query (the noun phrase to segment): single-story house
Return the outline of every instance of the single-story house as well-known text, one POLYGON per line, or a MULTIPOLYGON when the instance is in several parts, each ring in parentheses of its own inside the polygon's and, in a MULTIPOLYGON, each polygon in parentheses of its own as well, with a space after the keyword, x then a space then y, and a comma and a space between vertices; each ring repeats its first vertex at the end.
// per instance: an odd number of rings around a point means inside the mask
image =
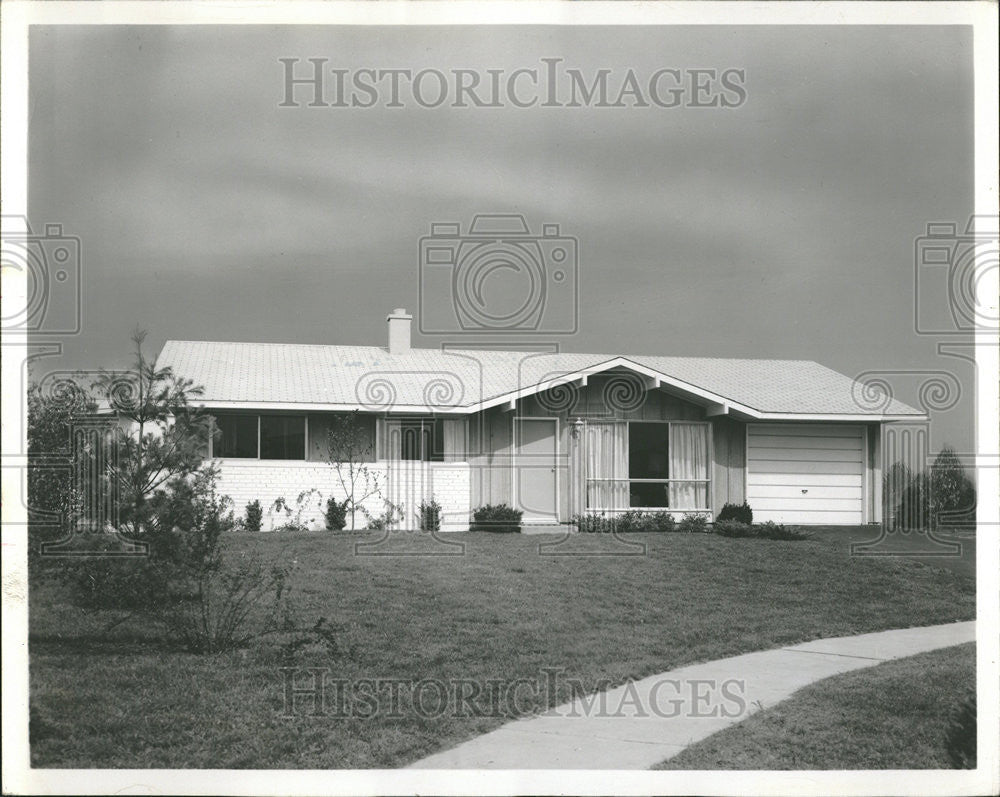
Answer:
POLYGON ((389 315, 387 347, 191 341, 167 341, 156 363, 204 387, 203 403, 219 427, 208 453, 220 468, 220 491, 232 497, 238 510, 256 498, 266 510, 280 496, 293 505, 299 494, 314 489, 325 498, 345 496, 327 447, 327 431, 335 414, 355 411, 371 473, 379 477, 381 489, 364 503, 374 516, 383 513, 386 500, 403 507, 403 526, 416 529, 418 504, 433 497, 443 508, 443 529, 467 529, 471 510, 481 505, 505 503, 523 510, 525 524, 560 523, 582 513, 617 513, 631 508, 715 515, 725 503, 749 501, 756 519, 798 524, 860 524, 881 521, 881 438, 886 422, 923 419, 923 413, 889 397, 876 405, 859 399, 859 383, 812 361, 411 348, 411 316, 399 309, 389 315))

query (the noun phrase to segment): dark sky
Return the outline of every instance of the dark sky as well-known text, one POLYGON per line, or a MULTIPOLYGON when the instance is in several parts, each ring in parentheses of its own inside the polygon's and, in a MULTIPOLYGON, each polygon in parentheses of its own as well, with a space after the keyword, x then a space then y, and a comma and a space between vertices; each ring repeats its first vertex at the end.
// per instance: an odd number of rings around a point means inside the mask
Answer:
MULTIPOLYGON (((474 213, 518 212, 536 229, 549 222, 579 240, 579 331, 557 341, 567 351, 813 359, 852 376, 868 370, 952 371, 963 384, 963 397, 953 409, 933 415, 933 444, 970 448, 972 437, 971 365, 936 353, 939 338, 914 333, 914 241, 931 221, 966 223, 973 201, 971 29, 958 27, 329 27, 37 27, 31 32, 29 204, 33 227, 56 221, 82 240, 83 330, 39 370, 124 364, 131 327, 147 327, 152 350, 169 338, 382 345, 388 310, 418 307, 418 241, 437 220, 468 223, 474 213), (282 108, 284 57, 323 57, 342 68, 537 69, 541 58, 562 57, 566 67, 648 75, 663 67, 745 69, 746 101, 738 108, 282 108)), ((893 376, 899 398, 915 404, 922 376, 893 376)))

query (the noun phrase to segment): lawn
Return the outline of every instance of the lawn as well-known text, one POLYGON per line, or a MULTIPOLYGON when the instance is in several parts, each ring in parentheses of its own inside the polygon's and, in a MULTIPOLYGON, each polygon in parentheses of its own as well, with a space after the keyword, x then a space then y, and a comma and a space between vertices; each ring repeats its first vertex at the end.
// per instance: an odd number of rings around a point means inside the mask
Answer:
POLYGON ((789 699, 693 745, 656 768, 661 769, 714 769, 781 770, 804 769, 951 769, 944 739, 955 711, 976 684, 975 645, 971 643, 882 664, 824 680, 806 688, 789 699))
POLYGON ((971 578, 975 578, 976 546, 975 534, 943 532, 933 538, 919 532, 893 532, 880 537, 878 527, 863 526, 859 527, 824 526, 811 528, 814 538, 845 546, 846 551, 853 544, 866 554, 876 556, 889 552, 896 554, 903 552, 914 561, 931 566, 948 569, 971 578))
MULTIPOLYGON (((30 597, 31 756, 35 767, 187 767, 318 768, 399 766, 493 728, 510 717, 568 700, 564 679, 574 678, 595 689, 691 663, 817 638, 974 618, 974 582, 960 574, 907 560, 848 556, 843 540, 822 535, 800 543, 680 534, 636 535, 646 547, 644 554, 607 535, 575 535, 569 543, 539 552, 546 537, 479 533, 447 535, 463 552, 411 533, 396 536, 362 553, 463 553, 458 556, 357 555, 356 542, 376 543, 378 536, 306 532, 231 536, 227 544, 235 550, 250 547, 296 559, 299 612, 306 622, 323 616, 338 629, 339 654, 332 656, 317 646, 290 653, 274 643, 221 655, 194 655, 167 648, 150 629, 124 624, 106 636, 99 633, 108 618, 80 613, 52 583, 31 584, 30 597), (283 666, 328 668, 330 679, 404 679, 463 679, 474 690, 490 681, 544 681, 546 668, 563 668, 556 690, 523 688, 496 710, 478 710, 456 700, 443 711, 413 709, 416 692, 403 688, 400 705, 383 700, 375 711, 365 711, 363 699, 312 717, 308 700, 286 713, 283 666)), ((300 672, 296 685, 308 686, 310 673, 300 672)))

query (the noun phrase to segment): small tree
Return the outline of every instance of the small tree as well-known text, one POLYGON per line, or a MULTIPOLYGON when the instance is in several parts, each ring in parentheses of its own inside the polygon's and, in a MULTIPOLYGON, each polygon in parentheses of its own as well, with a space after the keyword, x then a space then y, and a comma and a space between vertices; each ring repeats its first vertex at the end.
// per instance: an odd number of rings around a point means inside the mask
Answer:
POLYGON ((893 525, 895 529, 907 531, 925 531, 930 528, 932 522, 930 507, 930 476, 923 471, 914 475, 901 493, 894 511, 893 525))
POLYGON ((190 404, 191 399, 202 394, 204 390, 188 380, 176 377, 170 368, 159 368, 145 357, 142 347, 147 332, 136 329, 130 337, 135 346, 133 370, 127 373, 102 372, 95 385, 107 399, 117 420, 116 439, 118 450, 117 464, 111 468, 108 477, 116 482, 121 498, 121 524, 130 534, 139 537, 155 528, 155 518, 149 507, 149 500, 157 491, 176 479, 193 475, 202 464, 211 430, 211 418, 190 404))
POLYGON ((889 514, 889 527, 894 528, 901 525, 900 511, 902 507, 903 498, 913 479, 910 468, 904 462, 896 462, 889 467, 883 477, 883 506, 889 514))
POLYGON ((356 515, 359 511, 367 517, 364 501, 372 497, 383 497, 381 488, 382 474, 370 465, 375 459, 374 440, 361 423, 358 409, 349 413, 333 415, 327 433, 327 461, 334 467, 341 490, 345 496, 346 512, 350 519, 350 530, 356 530, 356 515))
POLYGON ((930 530, 946 526, 954 526, 963 518, 973 525, 977 491, 952 447, 945 446, 928 471, 913 473, 905 463, 897 462, 888 469, 883 480, 883 505, 892 512, 890 522, 892 528, 902 530, 930 530))
MULTIPOLYGON (((118 424, 112 436, 120 454, 105 478, 121 490, 123 528, 148 543, 145 556, 117 556, 107 535, 100 535, 106 554, 67 558, 63 573, 80 605, 120 614, 108 629, 135 616, 164 630, 166 637, 194 652, 217 652, 269 635, 290 634, 332 642, 332 634, 322 618, 314 626, 298 627, 288 598, 292 568, 279 561, 265 561, 250 553, 226 550, 221 537, 234 526, 231 499, 216 492, 217 469, 202 462, 211 426, 210 418, 191 406, 188 400, 202 390, 147 361, 141 348, 146 334, 137 330, 132 337, 135 347, 135 370, 125 375, 103 372, 97 383, 107 397, 118 424)), ((300 505, 313 491, 300 495, 300 505)))
POLYGON ((976 491, 954 449, 946 446, 941 450, 931 468, 930 508, 936 526, 953 525, 958 518, 964 515, 968 518, 974 512, 976 501, 976 491))

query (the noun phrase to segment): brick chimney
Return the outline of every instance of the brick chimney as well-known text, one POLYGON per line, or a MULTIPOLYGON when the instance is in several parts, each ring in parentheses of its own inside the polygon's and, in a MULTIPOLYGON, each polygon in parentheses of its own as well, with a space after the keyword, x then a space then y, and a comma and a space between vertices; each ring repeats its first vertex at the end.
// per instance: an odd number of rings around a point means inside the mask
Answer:
POLYGON ((397 308, 387 317, 388 331, 388 352, 393 355, 409 353, 411 347, 411 328, 412 316, 403 308, 397 308))

